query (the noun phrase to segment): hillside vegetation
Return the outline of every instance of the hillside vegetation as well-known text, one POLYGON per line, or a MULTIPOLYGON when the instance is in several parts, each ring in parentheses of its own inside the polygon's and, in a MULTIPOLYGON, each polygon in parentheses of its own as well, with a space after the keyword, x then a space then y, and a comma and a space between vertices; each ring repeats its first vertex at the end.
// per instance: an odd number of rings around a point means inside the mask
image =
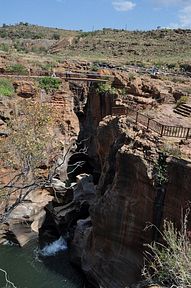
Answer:
POLYGON ((35 25, 32 25, 28 23, 20 22, 19 24, 13 25, 9 25, 3 24, 3 25, 0 29, 0 37, 2 38, 15 40, 13 39, 22 39, 20 38, 27 39, 42 39, 57 40, 63 37, 69 36, 73 36, 77 34, 77 32, 73 31, 55 28, 52 28, 35 25))
MULTIPOLYGON (((160 65, 167 64, 171 65, 172 67, 178 64, 190 61, 191 53, 191 30, 159 30, 143 32, 139 31, 129 31, 105 29, 105 30, 86 33, 82 33, 77 36, 70 47, 70 51, 65 51, 66 54, 69 53, 74 56, 78 50, 79 55, 96 58, 112 59, 116 59, 126 64, 132 64, 139 63, 143 65, 152 64, 156 64, 160 65)), ((59 47, 61 52, 63 47, 59 47)))
POLYGON ((157 65, 161 67, 166 64, 168 68, 180 68, 182 64, 191 64, 191 30, 174 29, 176 30, 166 29, 147 31, 131 31, 112 29, 105 29, 91 32, 73 31, 38 26, 25 23, 9 26, 4 24, 0 29, 0 51, 7 53, 13 52, 42 54, 47 56, 49 54, 54 59, 72 59, 96 61, 114 62, 120 64, 137 64, 143 66, 157 65))

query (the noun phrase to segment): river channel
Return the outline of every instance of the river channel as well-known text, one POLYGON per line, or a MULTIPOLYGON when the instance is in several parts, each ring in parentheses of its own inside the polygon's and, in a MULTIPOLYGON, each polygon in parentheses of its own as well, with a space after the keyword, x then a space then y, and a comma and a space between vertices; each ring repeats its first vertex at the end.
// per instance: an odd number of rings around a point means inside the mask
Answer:
MULTIPOLYGON (((83 277, 80 272, 71 265, 69 261, 69 256, 65 244, 62 240, 59 240, 46 247, 39 252, 38 247, 36 240, 31 242, 23 248, 21 248, 14 246, 0 246, 0 268, 6 271, 8 275, 8 279, 18 288, 82 288, 84 281, 83 277)), ((14 286, 6 284, 4 272, 0 271, 0 288, 13 288, 14 286)))

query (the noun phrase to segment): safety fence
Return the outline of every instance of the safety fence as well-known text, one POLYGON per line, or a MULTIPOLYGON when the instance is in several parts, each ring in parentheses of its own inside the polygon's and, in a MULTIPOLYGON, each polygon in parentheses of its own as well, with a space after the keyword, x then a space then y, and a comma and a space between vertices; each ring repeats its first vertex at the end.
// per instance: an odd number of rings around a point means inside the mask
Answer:
POLYGON ((187 138, 185 139, 191 138, 191 127, 173 126, 166 125, 162 124, 148 116, 143 114, 138 111, 135 111, 130 109, 126 107, 120 106, 119 107, 115 106, 113 107, 112 108, 112 115, 116 116, 125 115, 126 115, 133 120, 136 124, 140 124, 147 128, 147 130, 151 130, 157 133, 162 137, 163 136, 181 138, 187 138))

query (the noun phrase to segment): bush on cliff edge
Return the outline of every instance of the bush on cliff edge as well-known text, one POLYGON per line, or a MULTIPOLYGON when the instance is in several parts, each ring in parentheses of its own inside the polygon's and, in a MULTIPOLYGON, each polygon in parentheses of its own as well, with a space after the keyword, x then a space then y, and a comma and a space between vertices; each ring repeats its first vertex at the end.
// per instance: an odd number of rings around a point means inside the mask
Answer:
POLYGON ((142 272, 143 276, 150 282, 153 283, 153 282, 169 287, 175 287, 179 288, 186 287, 191 287, 191 245, 189 232, 187 231, 188 215, 189 213, 188 210, 182 222, 181 229, 182 230, 178 231, 174 224, 170 221, 164 220, 163 233, 160 232, 162 239, 163 244, 156 242, 146 245, 147 249, 145 253, 145 265, 142 272))
POLYGON ((39 84, 40 88, 45 90, 47 92, 45 93, 53 92, 59 89, 59 88, 61 84, 61 80, 57 78, 46 76, 44 77, 39 80, 39 84))

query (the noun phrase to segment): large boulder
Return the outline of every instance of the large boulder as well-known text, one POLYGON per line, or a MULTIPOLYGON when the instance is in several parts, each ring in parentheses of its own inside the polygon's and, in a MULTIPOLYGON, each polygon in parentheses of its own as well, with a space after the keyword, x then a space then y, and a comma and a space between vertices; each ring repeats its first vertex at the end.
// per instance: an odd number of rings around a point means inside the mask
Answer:
MULTIPOLYGON (((23 246, 28 243, 31 239, 36 238, 41 227, 45 219, 46 213, 44 209, 47 205, 47 204, 53 200, 53 198, 47 190, 43 190, 39 189, 40 190, 35 190, 30 192, 22 202, 16 205, 15 204, 18 197, 17 193, 11 195, 9 202, 9 207, 15 205, 15 208, 7 214, 5 221, 4 221, 6 225, 2 226, 0 238, 0 242, 6 243, 10 237, 8 235, 12 235, 10 240, 15 243, 20 244, 18 245, 23 246)), ((5 213, 5 205, 7 204, 2 201, 0 207, 0 212, 1 214, 5 213)))
POLYGON ((127 87, 127 92, 130 94, 137 95, 137 96, 142 94, 142 82, 141 78, 136 78, 131 81, 130 82, 127 87))
POLYGON ((112 84, 113 86, 113 87, 122 89, 126 87, 127 87, 127 85, 129 81, 129 77, 127 73, 123 72, 113 72, 114 79, 112 84))
POLYGON ((95 199, 96 193, 95 186, 93 182, 93 178, 92 175, 84 174, 82 174, 77 176, 77 184, 75 188, 74 189, 74 200, 77 201, 81 201, 85 200, 89 202, 90 204, 95 199))
POLYGON ((76 183, 71 183, 73 184, 69 187, 67 187, 65 183, 58 179, 54 178, 53 178, 51 182, 51 188, 48 189, 52 192, 50 193, 55 196, 56 203, 57 202, 67 204, 71 202, 73 199, 73 187, 75 184, 76 183))
POLYGON ((37 92, 37 89, 35 85, 32 81, 18 80, 16 80, 13 84, 13 85, 15 88, 17 95, 24 98, 30 98, 35 96, 37 92))

